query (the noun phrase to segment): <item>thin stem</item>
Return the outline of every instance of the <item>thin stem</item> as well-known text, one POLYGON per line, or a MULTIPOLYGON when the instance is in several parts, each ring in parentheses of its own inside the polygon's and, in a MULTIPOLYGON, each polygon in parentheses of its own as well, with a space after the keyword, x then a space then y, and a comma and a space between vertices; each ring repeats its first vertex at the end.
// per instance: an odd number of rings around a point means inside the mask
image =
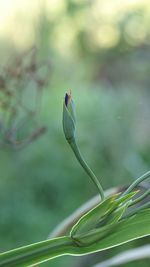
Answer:
POLYGON ((145 209, 150 208, 150 202, 144 204, 143 205, 136 208, 127 214, 122 216, 121 220, 125 219, 132 216, 133 215, 135 215, 139 212, 145 209))
POLYGON ((144 194, 134 200, 128 205, 131 206, 132 206, 143 200, 145 198, 150 194, 150 189, 149 189, 144 193, 142 193, 144 194))
POLYGON ((127 194, 131 192, 135 187, 143 181, 150 177, 150 171, 147 172, 143 175, 136 179, 129 187, 122 195, 122 196, 127 194))
POLYGON ((89 167, 83 158, 80 152, 75 140, 69 143, 77 159, 85 171, 92 180, 98 189, 99 191, 100 197, 101 195, 101 199, 103 202, 104 198, 105 198, 103 189, 99 181, 93 172, 89 167))

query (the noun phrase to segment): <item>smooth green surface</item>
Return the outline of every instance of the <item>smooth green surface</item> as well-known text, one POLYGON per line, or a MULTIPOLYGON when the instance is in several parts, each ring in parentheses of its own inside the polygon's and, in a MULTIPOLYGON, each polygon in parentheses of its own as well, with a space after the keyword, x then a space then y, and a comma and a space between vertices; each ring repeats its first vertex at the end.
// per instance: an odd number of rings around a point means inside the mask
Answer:
POLYGON ((93 229, 99 222, 104 215, 109 211, 113 204, 113 201, 116 196, 112 196, 108 198, 91 210, 79 219, 79 220, 74 226, 71 231, 71 236, 82 233, 87 232, 93 229))
POLYGON ((90 253, 95 251, 107 249, 116 246, 141 237, 150 235, 150 209, 148 209, 143 211, 138 214, 133 216, 118 223, 115 229, 109 235, 105 237, 101 240, 92 245, 91 246, 78 249, 78 253, 80 249, 80 251, 81 255, 84 251, 84 253, 90 253))
POLYGON ((94 173, 90 168, 88 164, 85 161, 82 155, 76 142, 76 140, 74 140, 70 142, 70 145, 76 157, 80 164, 87 174, 91 179, 95 185, 98 190, 99 193, 102 201, 105 199, 104 192, 102 186, 100 182, 94 173))
POLYGON ((65 255, 82 255, 92 253, 103 250, 108 249, 139 238, 150 235, 150 209, 146 209, 138 214, 133 216, 118 223, 114 229, 107 235, 98 241, 91 245, 79 247, 76 243, 74 243, 70 237, 64 237, 45 241, 25 247, 1 254, 0 257, 0 266, 13 267, 22 267, 29 266, 32 264, 34 264, 60 256, 65 255))
POLYGON ((123 196, 129 193, 133 190, 144 181, 148 179, 149 177, 150 179, 150 171, 147 172, 138 178, 130 185, 126 191, 122 194, 123 196))
POLYGON ((45 242, 38 243, 24 247, 11 251, 0 256, 0 266, 13 267, 20 267, 29 266, 33 264, 42 262, 46 260, 70 253, 71 253, 73 245, 73 244, 72 240, 68 237, 61 237, 63 238, 59 238, 48 241, 43 241, 45 242))
MULTIPOLYGON (((73 236, 77 234, 79 235, 87 232, 97 227, 97 225, 101 224, 102 223, 103 225, 107 223, 110 219, 111 221, 111 213, 116 210, 119 206, 119 205, 124 204, 133 197, 136 193, 135 191, 124 196, 119 197, 120 195, 120 193, 109 197, 103 201, 80 218, 79 220, 74 226, 71 231, 71 236, 73 236)), ((112 216, 113 218, 113 213, 112 216)))

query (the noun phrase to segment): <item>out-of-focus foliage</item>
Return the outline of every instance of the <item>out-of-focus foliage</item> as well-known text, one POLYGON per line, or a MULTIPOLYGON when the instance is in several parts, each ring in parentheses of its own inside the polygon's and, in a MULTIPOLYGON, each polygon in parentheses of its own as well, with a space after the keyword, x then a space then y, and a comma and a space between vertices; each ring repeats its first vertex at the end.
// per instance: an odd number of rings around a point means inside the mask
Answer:
MULTIPOLYGON (((77 109, 77 130, 78 140, 81 150, 89 164, 101 180, 105 189, 113 186, 126 184, 150 168, 150 144, 149 140, 150 130, 149 118, 150 114, 149 104, 150 68, 150 6, 147 0, 122 1, 112 0, 96 0, 90 1, 68 0, 40 1, 32 0, 12 1, 2 0, 0 4, 1 15, 0 20, 0 77, 5 78, 9 91, 15 90, 18 96, 23 91, 23 104, 33 111, 36 107, 34 102, 36 89, 43 88, 43 96, 38 98, 42 103, 42 108, 37 110, 36 123, 28 111, 27 123, 22 127, 18 136, 19 140, 30 135, 42 126, 47 127, 47 132, 34 142, 20 150, 15 151, 11 145, 0 150, 0 167, 1 171, 0 180, 0 247, 1 251, 44 239, 55 226, 81 204, 97 192, 76 161, 64 138, 61 123, 63 95, 68 88, 72 90, 77 109), (36 60, 38 64, 36 71, 27 70, 33 60, 32 53, 26 53, 32 46, 36 47, 36 60), (26 69, 18 80, 8 73, 9 68, 14 72, 20 68, 26 69), (38 87, 37 79, 43 82, 38 87)), ((129 246, 133 246, 149 241, 144 239, 107 252, 86 258, 75 258, 63 257, 42 266, 72 266, 76 267, 85 266, 90 266, 101 258, 105 259, 129 246)), ((4 119, 2 83, 0 84, 0 120, 4 119)), ((14 97, 15 108, 18 108, 18 115, 23 116, 26 112, 20 108, 14 97)), ((144 261, 142 267, 148 265, 144 261)))
MULTIPOLYGON (((25 54, 16 58, 12 63, 7 66, 5 66, 1 69, 0 84, 0 107, 1 111, 0 132, 0 145, 2 149, 6 146, 18 149, 22 148, 33 141, 37 139, 40 135, 44 133, 46 129, 44 126, 38 126, 38 114, 41 108, 41 103, 43 92, 43 86, 47 84, 47 78, 45 74, 44 77, 41 76, 43 71, 43 66, 38 65, 36 58, 36 53, 35 48, 25 54), (32 129, 33 125, 35 129, 32 129), (30 133, 26 133, 27 130, 30 133)), ((44 65, 44 69, 49 66, 44 65)))
POLYGON ((24 0, 20 2, 17 0, 12 1, 2 1, 1 8, 3 15, 1 18, 0 36, 1 42, 1 56, 2 60, 10 55, 12 51, 17 49, 21 50, 36 44, 40 49, 40 53, 50 57, 52 62, 60 63, 58 69, 60 69, 63 75, 70 73, 68 69, 63 67, 62 60, 66 65, 73 63, 70 70, 72 74, 76 71, 76 75, 81 76, 85 74, 86 78, 99 80, 107 84, 121 84, 127 81, 133 86, 144 86, 148 88, 149 84, 148 76, 149 70, 149 56, 150 34, 149 26, 150 18, 150 6, 147 0, 120 1, 118 0, 92 0, 94 1, 76 0, 39 1, 33 0, 32 3, 24 0), (3 52, 4 47, 7 47, 9 51, 6 56, 3 52), (26 9, 29 13, 26 17, 26 9), (86 70, 84 67, 86 63, 86 70))

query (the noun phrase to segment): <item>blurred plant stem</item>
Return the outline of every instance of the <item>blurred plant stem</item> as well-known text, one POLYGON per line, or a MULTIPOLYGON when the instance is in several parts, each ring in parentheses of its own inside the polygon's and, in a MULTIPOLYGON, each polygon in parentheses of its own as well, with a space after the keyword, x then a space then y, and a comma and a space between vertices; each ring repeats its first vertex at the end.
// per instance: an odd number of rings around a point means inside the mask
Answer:
POLYGON ((150 171, 147 172, 135 180, 127 189, 127 190, 124 191, 122 195, 125 195, 129 193, 134 189, 142 182, 150 177, 150 171))

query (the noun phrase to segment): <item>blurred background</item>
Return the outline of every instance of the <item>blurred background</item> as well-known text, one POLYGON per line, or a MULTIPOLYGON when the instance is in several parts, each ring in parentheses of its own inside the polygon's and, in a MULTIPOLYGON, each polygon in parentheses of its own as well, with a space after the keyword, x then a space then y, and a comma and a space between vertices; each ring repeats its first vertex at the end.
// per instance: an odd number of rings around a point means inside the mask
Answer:
MULTIPOLYGON (((76 161, 72 152, 65 140, 62 129, 62 104, 65 91, 71 88, 77 111, 77 137, 80 148, 85 158, 98 177, 101 177, 101 181, 105 190, 112 187, 126 185, 149 169, 150 161, 150 126, 149 122, 150 114, 149 102, 150 94, 150 8, 148 0, 44 0, 21 0, 0 0, 0 171, 0 252, 6 250, 44 240, 54 228, 58 224, 78 207, 97 193, 94 186, 76 161)), ((126 249, 148 243, 148 237, 113 249, 87 257, 62 257, 41 265, 60 267, 68 266, 77 267, 90 266, 126 249)), ((150 266, 147 260, 137 261, 137 266, 150 266)), ((133 262, 121 266, 135 266, 133 262)))

